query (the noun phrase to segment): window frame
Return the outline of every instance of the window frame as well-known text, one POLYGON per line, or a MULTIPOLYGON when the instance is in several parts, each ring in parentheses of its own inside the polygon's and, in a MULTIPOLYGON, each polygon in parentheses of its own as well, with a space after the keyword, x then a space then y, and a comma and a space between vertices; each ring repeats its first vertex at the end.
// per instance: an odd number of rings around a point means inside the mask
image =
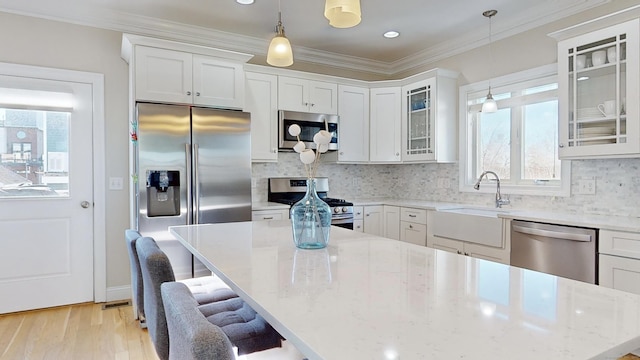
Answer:
MULTIPOLYGON (((535 84, 542 80, 551 79, 557 82, 557 64, 547 65, 503 76, 489 80, 473 83, 459 87, 459 192, 495 193, 495 186, 483 186, 477 191, 473 187, 481 170, 475 171, 475 161, 473 147, 476 146, 477 128, 472 120, 470 108, 477 108, 479 105, 468 105, 469 100, 478 98, 478 93, 487 92, 489 85, 500 108, 500 103, 510 102, 510 99, 500 100, 497 95, 508 92, 510 87, 516 86, 520 88, 527 84, 535 84)), ((567 160, 560 160, 560 181, 548 183, 521 182, 517 184, 509 181, 501 181, 501 190, 504 194, 549 196, 561 196, 566 197, 570 196, 571 174, 571 162, 567 160)), ((518 140, 522 137, 522 127, 515 128, 511 127, 511 140, 515 139, 520 149, 516 154, 521 155, 523 150, 522 141, 518 140)), ((514 147, 513 140, 510 149, 512 158, 511 163, 512 174, 514 166, 522 167, 522 159, 514 157, 514 147)), ((523 107, 518 107, 519 112, 523 107)), ((558 93, 558 102, 560 97, 558 93)))

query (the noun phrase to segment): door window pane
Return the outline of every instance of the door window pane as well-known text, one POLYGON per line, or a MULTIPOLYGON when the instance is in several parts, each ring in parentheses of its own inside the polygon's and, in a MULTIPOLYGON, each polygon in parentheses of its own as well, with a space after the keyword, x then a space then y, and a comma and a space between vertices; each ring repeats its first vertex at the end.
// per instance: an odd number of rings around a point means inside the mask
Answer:
POLYGON ((0 109, 0 197, 68 196, 69 186, 69 113, 63 112, 11 109, 0 109))

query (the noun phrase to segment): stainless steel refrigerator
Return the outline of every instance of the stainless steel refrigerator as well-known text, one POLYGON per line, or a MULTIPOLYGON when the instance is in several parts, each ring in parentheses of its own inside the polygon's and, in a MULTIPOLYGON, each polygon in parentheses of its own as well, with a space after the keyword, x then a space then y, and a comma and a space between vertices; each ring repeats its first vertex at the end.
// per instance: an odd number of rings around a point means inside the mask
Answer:
POLYGON ((169 234, 167 227, 175 225, 246 221, 251 220, 251 181, 250 114, 238 111, 195 107, 184 105, 137 103, 137 148, 136 165, 138 178, 136 196, 138 208, 137 226, 142 235, 154 237, 170 258, 177 276, 182 277, 190 272, 194 272, 191 255, 169 234))

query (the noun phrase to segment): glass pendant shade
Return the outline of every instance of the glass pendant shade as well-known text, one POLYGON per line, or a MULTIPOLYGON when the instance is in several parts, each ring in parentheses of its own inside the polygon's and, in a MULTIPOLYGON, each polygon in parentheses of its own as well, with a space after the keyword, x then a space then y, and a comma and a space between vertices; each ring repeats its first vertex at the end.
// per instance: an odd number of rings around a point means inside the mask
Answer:
POLYGON ((278 67, 286 67, 293 64, 293 57, 291 44, 284 34, 284 28, 281 21, 281 13, 279 13, 279 19, 276 28, 277 35, 272 39, 268 50, 267 59, 267 64, 278 67))
POLYGON ((269 47, 267 57, 267 63, 273 66, 281 67, 285 67, 289 66, 293 64, 293 57, 291 45, 288 39, 283 35, 276 35, 272 40, 269 47))
POLYGON ((349 28, 358 25, 361 21, 361 13, 360 0, 326 0, 324 15, 329 21, 330 25, 337 28, 349 28))
POLYGON ((487 96, 482 106, 482 113, 493 113, 497 111, 498 109, 496 101, 494 100, 490 90, 490 88, 487 96))

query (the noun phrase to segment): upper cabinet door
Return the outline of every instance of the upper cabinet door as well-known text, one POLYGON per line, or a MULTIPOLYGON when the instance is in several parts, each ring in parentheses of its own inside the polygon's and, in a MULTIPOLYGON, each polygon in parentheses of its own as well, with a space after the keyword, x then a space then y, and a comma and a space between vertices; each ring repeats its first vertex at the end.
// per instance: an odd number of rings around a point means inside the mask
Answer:
POLYGON ((277 76, 266 74, 246 72, 246 97, 244 110, 251 113, 251 145, 252 161, 257 162, 276 162, 278 159, 278 136, 277 127, 278 123, 277 108, 277 76))
POLYGON ((337 95, 338 92, 336 83, 332 83, 316 81, 309 81, 309 111, 311 112, 325 114, 338 114, 337 95))
POLYGON ((307 112, 309 108, 308 100, 309 96, 308 80, 279 76, 278 79, 278 104, 279 110, 283 110, 307 112))
POLYGON ((640 20, 637 19, 558 42, 559 108, 559 156, 564 159, 581 158, 626 157, 640 154, 640 114, 639 107, 640 77, 639 34, 640 20))
POLYGON ((403 161, 431 161, 436 160, 435 145, 436 141, 434 112, 435 102, 435 86, 436 80, 433 78, 402 87, 402 147, 403 151, 402 156, 403 161))
POLYGON ((193 55, 193 103, 199 105, 206 105, 227 108, 233 108, 242 109, 244 104, 244 72, 243 65, 239 63, 235 63, 201 55, 193 55))
POLYGON ((345 163, 350 163, 367 162, 369 159, 369 114, 370 108, 369 93, 369 89, 357 87, 340 85, 338 88, 339 108, 339 143, 338 162, 345 163))
POLYGON ((370 162, 401 162, 401 87, 390 87, 388 88, 378 88, 370 89, 371 100, 370 123, 370 162))
POLYGON ((160 101, 164 102, 181 103, 192 103, 192 54, 176 51, 143 46, 137 46, 135 57, 135 96, 136 100, 160 101))

